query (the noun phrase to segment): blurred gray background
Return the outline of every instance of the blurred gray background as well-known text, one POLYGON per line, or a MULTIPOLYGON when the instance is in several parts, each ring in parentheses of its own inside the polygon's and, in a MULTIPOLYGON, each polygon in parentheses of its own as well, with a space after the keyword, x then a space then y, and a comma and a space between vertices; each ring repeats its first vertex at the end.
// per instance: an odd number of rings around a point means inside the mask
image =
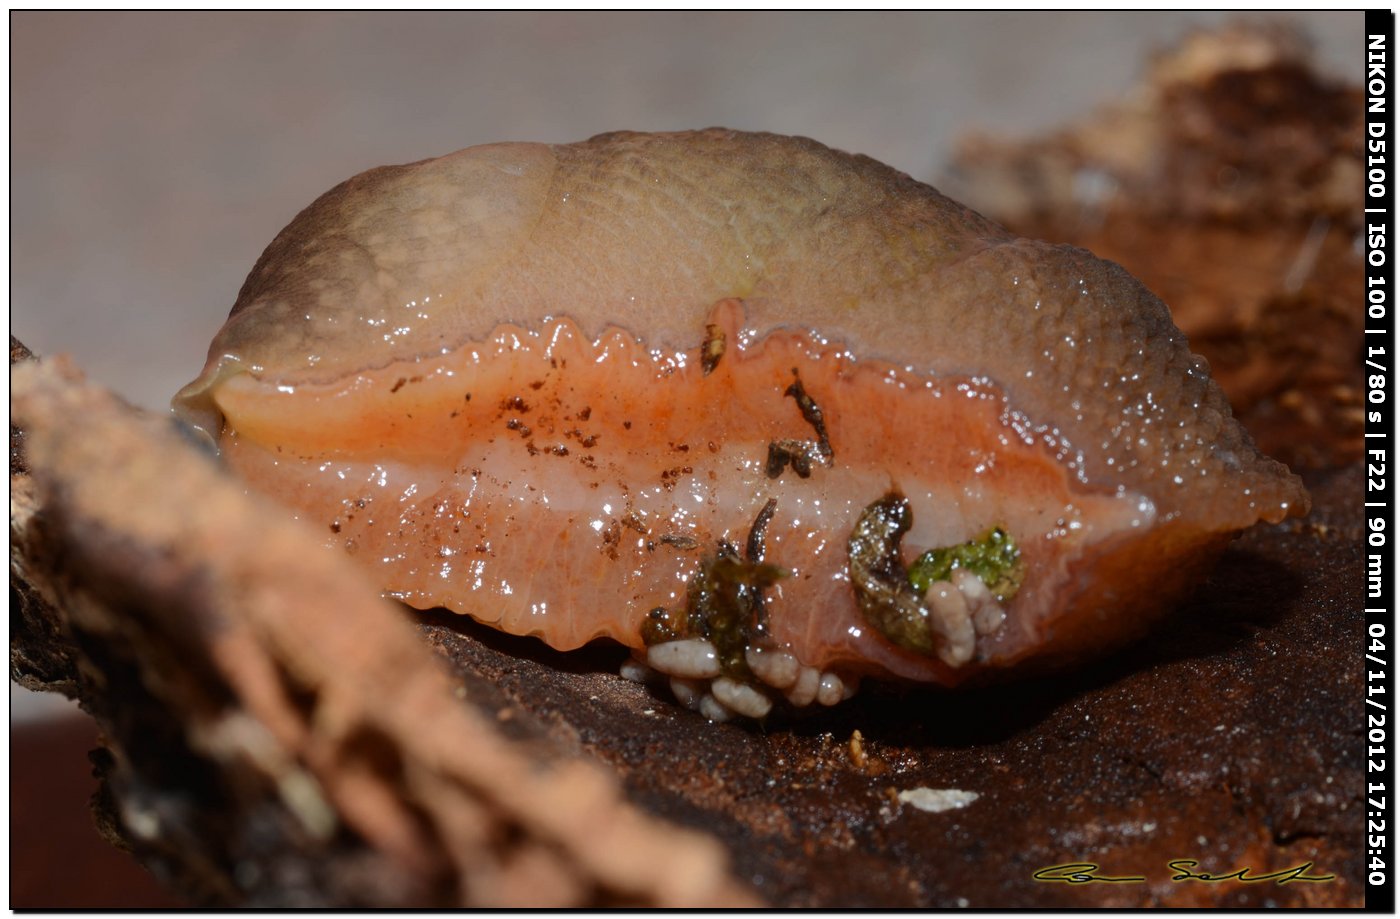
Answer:
MULTIPOLYGON (((260 251, 301 208, 335 183, 371 166, 417 160, 478 143, 503 140, 575 141, 610 129, 667 130, 718 125, 811 136, 832 146, 872 156, 924 180, 937 173, 958 137, 975 128, 1014 137, 1051 128, 1123 94, 1140 75, 1152 50, 1169 45, 1194 26, 1224 22, 1224 13, 642 13, 277 14, 273 13, 20 13, 11 13, 11 330, 39 354, 68 353, 93 377, 141 405, 157 409, 202 366, 206 348, 260 251)), ((1312 38, 1325 69, 1360 82, 1362 12, 1247 14, 1296 23, 1312 38)), ((31 717, 51 710, 23 693, 12 695, 14 717, 31 717)))

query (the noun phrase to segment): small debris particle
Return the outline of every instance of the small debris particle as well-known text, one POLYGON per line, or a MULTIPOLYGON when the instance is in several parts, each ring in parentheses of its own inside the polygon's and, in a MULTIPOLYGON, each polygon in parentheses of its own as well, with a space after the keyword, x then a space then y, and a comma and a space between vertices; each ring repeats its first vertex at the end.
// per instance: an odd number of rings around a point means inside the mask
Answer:
POLYGON ((701 348, 701 360, 703 375, 708 375, 716 368, 726 349, 726 335, 720 326, 716 324, 706 324, 706 335, 701 348))
POLYGON ((900 791, 897 796, 899 802, 910 805, 919 810, 931 813, 938 813, 968 806, 980 797, 979 793, 955 789, 933 789, 926 786, 900 791))
POLYGON ((806 392, 796 367, 792 369, 794 380, 785 391, 783 395, 792 397, 797 403, 803 418, 810 425, 818 436, 818 440, 814 442, 788 438, 770 442, 765 470, 769 478, 777 478, 789 464, 801 479, 810 477, 813 462, 830 466, 834 456, 829 440, 822 411, 806 392))
POLYGON ((863 742, 863 737, 860 731, 857 729, 853 731, 848 743, 852 764, 859 769, 864 769, 867 763, 867 756, 864 749, 863 742))
POLYGON ((799 477, 804 479, 811 476, 811 461, 807 442, 791 439, 770 442, 766 462, 766 473, 769 478, 777 478, 790 463, 799 477))
POLYGON ((804 420, 810 424, 818 436, 817 451, 819 458, 829 466, 833 453, 821 409, 805 390, 800 378, 798 370, 795 366, 792 370, 794 381, 785 391, 784 395, 792 397, 797 403, 804 420))
POLYGON ((400 377, 391 388, 390 393, 396 393, 408 382, 406 378, 400 377))
POLYGON ((769 498, 754 520, 747 538, 745 552, 748 561, 756 563, 763 563, 766 552, 766 531, 776 509, 777 503, 776 498, 769 498))

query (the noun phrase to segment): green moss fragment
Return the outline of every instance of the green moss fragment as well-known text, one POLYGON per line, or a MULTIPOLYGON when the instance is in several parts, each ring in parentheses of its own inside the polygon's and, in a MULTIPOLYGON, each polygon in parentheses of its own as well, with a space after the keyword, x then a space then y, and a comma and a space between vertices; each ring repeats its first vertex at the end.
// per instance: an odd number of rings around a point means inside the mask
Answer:
POLYGON ((908 580, 922 597, 934 582, 949 580, 956 569, 963 568, 978 576, 999 601, 1006 602, 1018 592, 1024 575, 1024 568, 1017 545, 1010 535, 1000 527, 994 527, 972 540, 961 544, 927 551, 910 566, 908 580))
POLYGON ((848 539, 849 572, 858 606, 867 622, 895 645, 924 654, 934 654, 934 644, 942 640, 923 599, 933 582, 950 579, 954 571, 963 567, 979 577, 1002 603, 1016 594, 1024 575, 1024 566, 1015 542, 1002 527, 994 527, 968 543, 927 551, 907 569, 901 560, 900 543, 912 524, 912 513, 907 498, 893 491, 865 508, 848 539))

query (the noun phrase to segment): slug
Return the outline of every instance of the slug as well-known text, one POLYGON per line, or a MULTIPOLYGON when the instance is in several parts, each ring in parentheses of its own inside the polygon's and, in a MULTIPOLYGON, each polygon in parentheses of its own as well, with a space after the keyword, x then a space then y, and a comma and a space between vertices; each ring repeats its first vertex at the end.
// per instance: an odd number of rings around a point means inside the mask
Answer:
POLYGON ((1258 452, 1160 301, 1119 267, 1079 249, 1020 239, 905 174, 806 139, 714 129, 672 134, 612 133, 569 146, 505 142, 360 174, 319 197, 273 240, 251 271, 199 377, 174 397, 176 413, 215 440, 229 467, 369 568, 387 593, 416 608, 444 607, 565 650, 604 636, 635 649, 629 676, 665 675, 679 700, 715 719, 842 700, 866 677, 953 685, 1070 663, 1133 639, 1191 588, 1234 532, 1307 512, 1301 480, 1258 452))

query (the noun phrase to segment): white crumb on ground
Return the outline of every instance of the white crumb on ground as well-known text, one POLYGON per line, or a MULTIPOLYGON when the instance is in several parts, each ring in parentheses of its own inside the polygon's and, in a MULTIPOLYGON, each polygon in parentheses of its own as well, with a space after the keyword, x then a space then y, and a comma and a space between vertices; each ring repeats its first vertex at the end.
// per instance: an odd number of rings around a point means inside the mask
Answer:
POLYGON ((900 791, 897 796, 899 801, 925 812, 936 813, 968 806, 979 798, 979 793, 956 789, 936 789, 925 787, 919 787, 900 791))

